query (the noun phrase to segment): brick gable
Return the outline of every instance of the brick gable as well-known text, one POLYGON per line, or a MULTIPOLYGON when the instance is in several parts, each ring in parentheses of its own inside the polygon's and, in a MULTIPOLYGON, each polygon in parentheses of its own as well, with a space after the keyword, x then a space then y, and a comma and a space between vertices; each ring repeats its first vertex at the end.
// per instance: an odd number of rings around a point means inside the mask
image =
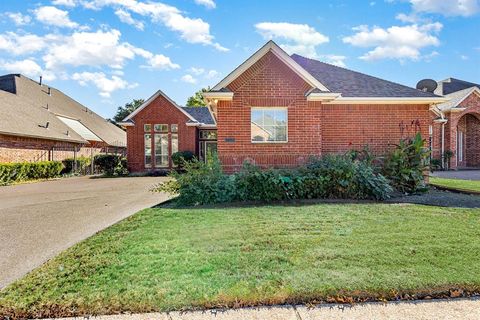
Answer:
MULTIPOLYGON (((170 124, 178 124, 179 151, 191 151, 195 153, 197 149, 196 142, 196 136, 197 132, 195 127, 185 125, 189 118, 163 96, 160 95, 136 115, 133 118, 135 125, 127 127, 127 154, 129 170, 133 172, 146 170, 144 163, 144 124, 151 124, 153 129, 153 124, 168 124, 170 129, 170 124)), ((171 144, 169 138, 169 150, 171 150, 171 144)))

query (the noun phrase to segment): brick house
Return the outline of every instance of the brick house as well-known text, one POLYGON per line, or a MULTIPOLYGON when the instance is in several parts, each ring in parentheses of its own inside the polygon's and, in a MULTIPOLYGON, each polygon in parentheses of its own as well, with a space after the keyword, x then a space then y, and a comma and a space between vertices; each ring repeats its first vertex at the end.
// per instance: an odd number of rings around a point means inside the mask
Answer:
POLYGON ((124 131, 98 115, 57 89, 18 74, 8 74, 0 77, 0 163, 17 162, 32 162, 50 160, 60 160, 82 156, 90 156, 102 152, 124 152, 126 145, 126 135, 124 131))
POLYGON ((159 90, 137 109, 123 120, 120 124, 125 127, 127 132, 127 155, 129 171, 136 172, 172 168, 171 155, 178 151, 192 151, 201 159, 205 159, 208 152, 216 152, 216 126, 208 107, 181 107, 159 90))
MULTIPOLYGON (((170 155, 176 150, 192 150, 201 158, 205 158, 205 142, 200 140, 205 129, 210 130, 212 139, 208 145, 218 150, 218 156, 225 170, 231 172, 238 170, 246 160, 265 167, 291 167, 304 163, 309 156, 316 156, 328 153, 340 153, 367 145, 376 153, 382 153, 401 139, 419 132, 427 138, 432 120, 431 111, 436 105, 449 99, 437 95, 296 55, 290 56, 271 40, 204 95, 209 107, 200 109, 207 115, 211 115, 208 121, 203 121, 177 105, 160 91, 134 113, 125 119, 124 124, 127 128, 128 157, 131 168, 135 171, 159 167, 152 158, 170 155)), ((163 166, 167 167, 167 160, 160 159, 163 166)))
POLYGON ((432 152, 433 157, 442 160, 442 165, 447 168, 446 160, 443 156, 445 151, 450 150, 453 155, 448 166, 450 169, 474 168, 480 168, 480 85, 465 81, 451 78, 438 82, 438 86, 434 93, 444 96, 450 100, 440 104, 433 109, 432 152))

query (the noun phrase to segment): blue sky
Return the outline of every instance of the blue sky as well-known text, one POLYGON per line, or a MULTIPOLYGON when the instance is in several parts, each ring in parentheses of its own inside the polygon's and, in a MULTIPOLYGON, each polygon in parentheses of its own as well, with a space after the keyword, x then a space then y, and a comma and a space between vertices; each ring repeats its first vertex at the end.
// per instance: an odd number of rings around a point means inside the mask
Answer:
POLYGON ((181 105, 200 87, 213 86, 268 40, 273 39, 289 53, 296 53, 411 86, 422 78, 444 79, 450 76, 480 83, 480 0, 441 0, 302 1, 167 0, 163 1, 133 0, 1 0, 0 5, 0 73, 22 73, 34 79, 42 75, 47 83, 61 90, 105 117, 112 117, 117 107, 135 98, 147 98, 160 88, 181 105))

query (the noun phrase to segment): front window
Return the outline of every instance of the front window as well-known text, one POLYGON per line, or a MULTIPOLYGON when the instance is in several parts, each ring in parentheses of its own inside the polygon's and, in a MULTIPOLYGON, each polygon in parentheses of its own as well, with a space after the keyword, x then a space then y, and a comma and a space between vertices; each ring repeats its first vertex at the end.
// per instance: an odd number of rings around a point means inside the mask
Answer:
POLYGON ((264 143, 287 142, 288 113, 286 108, 251 108, 251 141, 254 143, 264 143))
POLYGON ((178 125, 176 124, 171 124, 171 132, 173 133, 177 133, 178 131, 178 125))
POLYGON ((149 133, 151 130, 151 125, 149 124, 144 124, 144 132, 149 133))
POLYGON ((217 131, 215 130, 201 130, 199 133, 199 138, 203 140, 216 140, 217 138, 217 131))
POLYGON ((169 163, 168 144, 168 134, 155 134, 154 136, 155 158, 155 166, 158 167, 168 167, 169 163))
POLYGON ((151 134, 145 134, 144 137, 144 142, 145 160, 145 166, 146 168, 150 168, 152 164, 152 157, 151 150, 152 152, 151 143, 151 134))
POLYGON ((167 133, 168 131, 168 124, 155 124, 154 127, 154 131, 157 132, 167 133))

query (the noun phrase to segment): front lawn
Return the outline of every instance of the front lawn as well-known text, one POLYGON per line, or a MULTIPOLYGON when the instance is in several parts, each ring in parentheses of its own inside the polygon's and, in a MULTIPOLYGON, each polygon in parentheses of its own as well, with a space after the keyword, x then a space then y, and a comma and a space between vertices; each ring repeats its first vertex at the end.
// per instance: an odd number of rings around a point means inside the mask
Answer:
POLYGON ((261 206, 239 208, 147 209, 117 224, 69 249, 4 290, 0 292, 0 314, 16 317, 55 316, 177 310, 193 308, 330 301, 351 301, 349 297, 357 299, 395 299, 409 295, 433 296, 453 290, 451 295, 458 296, 463 291, 474 292, 480 290, 480 209, 458 209, 413 205, 385 204, 318 204, 314 205, 261 206))
POLYGON ((459 190, 468 191, 480 192, 480 181, 473 180, 451 179, 435 177, 430 177, 430 184, 435 185, 442 187, 452 188, 455 189, 459 190))

